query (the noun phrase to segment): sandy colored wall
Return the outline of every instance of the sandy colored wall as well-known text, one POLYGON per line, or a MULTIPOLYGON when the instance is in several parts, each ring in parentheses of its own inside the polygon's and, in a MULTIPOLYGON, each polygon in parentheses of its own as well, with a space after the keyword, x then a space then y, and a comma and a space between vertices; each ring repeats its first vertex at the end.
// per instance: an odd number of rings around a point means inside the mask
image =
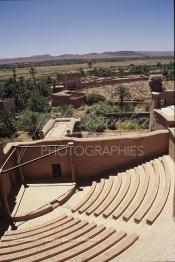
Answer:
MULTIPOLYGON (((142 135, 112 138, 90 138, 86 139, 74 138, 68 138, 64 140, 56 141, 43 141, 32 142, 33 146, 38 144, 43 145, 42 149, 38 148, 27 148, 24 153, 22 160, 22 162, 38 157, 49 152, 56 149, 47 145, 62 144, 68 144, 69 141, 73 141, 74 145, 71 149, 71 154, 76 176, 80 178, 85 177, 91 177, 104 174, 112 170, 115 170, 120 167, 126 167, 130 164, 136 164, 156 155, 167 152, 168 151, 169 133, 166 129, 162 131, 156 131, 142 135)), ((61 164, 62 173, 63 177, 71 178, 70 159, 69 149, 61 157, 58 153, 23 167, 23 170, 26 178, 32 179, 52 178, 52 164, 61 164)))
MULTIPOLYGON (((30 179, 47 179, 52 178, 52 164, 61 164, 62 173, 64 177, 70 177, 71 180, 71 174, 70 165, 69 154, 66 154, 69 156, 63 157, 59 156, 58 153, 50 156, 37 161, 23 167, 23 172, 25 176, 25 178, 30 179)), ((53 145, 66 144, 68 143, 63 140, 51 141, 49 142, 44 140, 40 141, 31 144, 34 145, 42 145, 42 147, 36 148, 30 148, 26 147, 23 153, 21 161, 22 163, 38 157, 42 156, 51 152, 55 151, 59 147, 51 146, 46 146, 49 145, 53 145)))
POLYGON ((2 110, 6 112, 10 112, 14 114, 15 112, 15 99, 13 98, 9 99, 6 99, 0 102, 0 110, 2 110))
POLYGON ((84 104, 86 97, 83 93, 83 95, 75 94, 68 96, 60 95, 58 96, 53 94, 52 97, 52 105, 55 106, 67 105, 71 105, 75 107, 79 107, 83 104, 84 104))
POLYGON ((86 97, 85 96, 82 96, 78 97, 74 98, 74 97, 70 99, 71 104, 76 108, 80 107, 81 106, 85 103, 86 97))
MULTIPOLYGON (((13 191, 14 193, 14 189, 17 189, 17 185, 21 184, 20 182, 19 175, 17 171, 18 170, 14 170, 0 175, 0 195, 2 203, 2 209, 0 212, 0 215, 5 213, 5 211, 3 208, 5 206, 4 203, 4 196, 8 196, 7 197, 8 200, 11 195, 13 191)), ((0 143, 0 167, 2 166, 5 160, 9 155, 12 149, 12 148, 10 145, 8 152, 4 152, 2 147, 0 143)), ((10 158, 6 165, 4 166, 3 170, 6 169, 13 167, 16 163, 16 156, 14 153, 14 157, 10 158)), ((13 201, 11 201, 11 208, 13 208, 13 201)))
POLYGON ((153 109, 160 109, 162 107, 161 104, 161 100, 164 100, 165 104, 165 106, 174 105, 175 103, 175 91, 173 90, 166 90, 163 92, 155 94, 153 92, 152 97, 153 109))
POLYGON ((175 128, 170 128, 169 131, 170 129, 170 133, 169 146, 169 154, 173 161, 175 162, 175 128))
MULTIPOLYGON (((168 131, 162 132, 155 132, 146 135, 142 135, 135 137, 126 137, 114 139, 103 139, 87 141, 75 142, 75 146, 81 146, 84 148, 86 148, 89 155, 87 156, 85 155, 74 157, 74 161, 76 173, 77 177, 92 176, 99 175, 116 169, 122 167, 126 167, 130 164, 136 164, 146 159, 162 152, 167 151, 168 147, 168 131), (101 151, 98 154, 98 148, 101 151), (94 153, 94 149, 95 151, 95 156, 94 153)), ((81 155, 81 148, 78 150, 81 155)))
POLYGON ((60 96, 62 95, 58 96, 54 94, 52 96, 52 105, 55 106, 59 106, 67 104, 68 106, 70 104, 70 100, 69 96, 60 96))
MULTIPOLYGON (((1 181, 3 184, 5 193, 8 195, 11 193, 12 188, 12 184, 10 178, 10 174, 8 173, 5 175, 1 175, 1 181)), ((5 160, 8 156, 10 154, 5 155, 1 149, 0 156, 0 167, 2 166, 5 160)), ((6 166, 4 167, 7 168, 12 164, 13 160, 10 160, 6 166)))

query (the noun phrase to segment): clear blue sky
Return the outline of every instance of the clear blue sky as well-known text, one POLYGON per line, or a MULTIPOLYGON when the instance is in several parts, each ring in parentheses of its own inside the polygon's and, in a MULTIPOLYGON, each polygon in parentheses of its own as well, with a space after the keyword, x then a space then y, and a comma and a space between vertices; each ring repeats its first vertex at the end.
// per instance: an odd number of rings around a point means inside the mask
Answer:
POLYGON ((35 55, 40 54, 44 54, 59 55, 65 53, 81 53, 123 50, 154 51, 173 51, 173 0, 10 0, 0 0, 0 57, 3 58, 35 55))

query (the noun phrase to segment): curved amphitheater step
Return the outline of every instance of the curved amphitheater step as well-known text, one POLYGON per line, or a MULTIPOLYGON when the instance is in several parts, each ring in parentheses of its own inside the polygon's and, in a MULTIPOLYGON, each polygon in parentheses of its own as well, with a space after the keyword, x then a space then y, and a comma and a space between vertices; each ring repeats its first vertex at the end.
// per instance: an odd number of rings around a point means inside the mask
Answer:
POLYGON ((71 261, 88 261, 93 260, 99 257, 100 261, 107 261, 115 257, 128 248, 139 238, 137 234, 131 233, 129 235, 124 231, 117 231, 112 228, 107 228, 103 225, 98 225, 92 222, 90 224, 88 221, 63 215, 57 219, 44 224, 39 227, 35 227, 25 230, 18 230, 14 232, 6 232, 0 243, 0 261, 24 261, 28 262, 35 261, 65 261, 71 259, 71 261))
POLYGON ((93 193, 95 189, 97 184, 96 181, 93 181, 92 185, 90 190, 84 200, 83 198, 83 201, 79 202, 77 205, 72 208, 72 212, 76 212, 79 208, 80 210, 80 207, 84 205, 89 199, 93 193))
POLYGON ((105 179, 101 179, 101 182, 98 184, 90 198, 89 197, 88 201, 86 201, 84 205, 79 208, 78 211, 80 214, 87 210, 98 198, 100 195, 103 189, 105 183, 105 179))
POLYGON ((157 172, 159 172, 160 178, 160 185, 156 200, 155 201, 152 207, 151 212, 147 217, 147 223, 152 224, 161 212, 165 204, 169 193, 171 182, 170 171, 167 163, 165 159, 166 158, 160 158, 159 162, 158 159, 155 164, 156 173, 157 172))
POLYGON ((138 189, 140 181, 140 174, 139 172, 135 172, 135 170, 130 170, 130 174, 132 181, 133 179, 132 185, 129 189, 124 199, 120 205, 117 209, 113 214, 113 218, 117 219, 124 211, 129 205, 133 199, 138 189))
POLYGON ((150 176, 150 174, 145 174, 145 172, 143 166, 139 166, 135 168, 136 172, 140 173, 140 184, 137 192, 135 197, 129 206, 124 212, 123 215, 123 219, 127 221, 129 220, 139 207, 143 200, 146 194, 148 188, 150 176))
POLYGON ((134 215, 134 219, 137 223, 141 221, 151 207, 156 197, 159 187, 160 180, 159 173, 154 170, 153 164, 155 164, 155 163, 151 161, 151 162, 144 164, 144 166, 146 174, 150 173, 150 181, 148 189, 144 199, 143 200, 139 208, 135 214, 134 215))
POLYGON ((104 218, 111 216, 115 219, 122 218, 125 222, 132 218, 137 223, 141 222, 145 218, 147 223, 151 224, 158 218, 166 203, 169 194, 171 183, 171 178, 166 156, 164 156, 150 161, 131 169, 129 169, 124 172, 109 177, 109 179, 103 179, 98 183, 94 181, 89 191, 83 200, 72 208, 72 213, 77 211, 81 214, 84 213, 87 215, 92 215, 98 216, 103 215, 104 218))

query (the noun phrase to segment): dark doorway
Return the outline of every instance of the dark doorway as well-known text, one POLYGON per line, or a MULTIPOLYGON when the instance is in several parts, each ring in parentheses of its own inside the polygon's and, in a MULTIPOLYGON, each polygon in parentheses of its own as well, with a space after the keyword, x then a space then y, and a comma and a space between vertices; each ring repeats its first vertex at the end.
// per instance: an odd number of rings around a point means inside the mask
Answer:
POLYGON ((57 178, 61 178, 62 177, 61 166, 60 164, 52 164, 52 173, 53 177, 57 178))

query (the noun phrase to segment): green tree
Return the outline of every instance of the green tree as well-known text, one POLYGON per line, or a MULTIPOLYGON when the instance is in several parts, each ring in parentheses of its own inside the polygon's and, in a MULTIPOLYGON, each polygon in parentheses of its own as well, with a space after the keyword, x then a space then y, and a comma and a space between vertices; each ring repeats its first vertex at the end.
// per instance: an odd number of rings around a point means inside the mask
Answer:
POLYGON ((14 85, 16 84, 16 69, 13 65, 12 67, 12 77, 14 85))
POLYGON ((128 98, 128 100, 131 96, 129 90, 129 88, 128 87, 123 85, 119 85, 115 92, 116 94, 119 98, 120 104, 120 108, 123 109, 124 101, 124 99, 128 98))
POLYGON ((46 98, 45 98, 36 92, 34 92, 31 96, 29 100, 29 104, 28 102, 29 108, 30 110, 36 112, 41 112, 39 113, 49 111, 51 110, 48 99, 46 98))
POLYGON ((84 131, 93 132, 102 132, 106 129, 107 123, 107 121, 105 117, 104 116, 100 116, 95 114, 88 114, 84 116, 81 119, 81 123, 80 125, 84 131))
POLYGON ((48 97, 50 94, 50 87, 48 83, 44 80, 39 80, 41 81, 38 81, 36 86, 37 88, 37 90, 41 96, 46 97, 48 97))
POLYGON ((90 75, 91 76, 92 63, 91 61, 88 61, 88 64, 90 75))
POLYGON ((36 76, 35 78, 36 74, 36 69, 33 67, 30 68, 30 73, 36 87, 36 76))
POLYGON ((59 106, 54 108, 53 111, 54 115, 59 115, 57 116, 65 118, 68 117, 73 117, 73 109, 71 105, 62 105, 64 106, 59 106))
POLYGON ((7 137, 11 137, 12 135, 15 131, 14 119, 12 118, 11 114, 3 111, 0 111, 0 136, 4 138, 7 137))
POLYGON ((16 84, 15 94, 14 94, 16 106, 17 110, 20 110, 24 108, 26 104, 28 95, 27 89, 25 85, 25 82, 23 77, 20 77, 17 83, 16 84))
POLYGON ((81 77, 85 77, 86 75, 84 70, 82 69, 84 68, 80 68, 79 70, 81 77))
POLYGON ((40 127, 39 129, 40 114, 38 112, 26 111, 28 112, 25 112, 23 116, 22 123, 24 127, 24 129, 28 132, 29 132, 30 135, 32 135, 32 138, 37 138, 39 133, 38 129, 39 131, 40 127))
POLYGON ((106 101, 101 101, 97 103, 92 106, 89 110, 89 112, 93 114, 93 113, 97 115, 101 115, 100 114, 104 115, 106 114, 118 112, 118 108, 114 105, 106 101))
POLYGON ((13 80, 14 79, 11 78, 7 79, 2 85, 1 83, 0 96, 2 98, 10 98, 14 97, 15 91, 13 80))
POLYGON ((91 104, 98 103, 100 101, 105 101, 105 97, 97 93, 93 93, 89 94, 86 98, 86 103, 89 105, 93 105, 91 104))
POLYGON ((25 129, 25 131, 29 132, 33 139, 35 139, 39 137, 39 131, 42 127, 44 123, 44 119, 45 119, 43 114, 36 112, 31 111, 27 111, 23 114, 21 122, 21 126, 25 129))

